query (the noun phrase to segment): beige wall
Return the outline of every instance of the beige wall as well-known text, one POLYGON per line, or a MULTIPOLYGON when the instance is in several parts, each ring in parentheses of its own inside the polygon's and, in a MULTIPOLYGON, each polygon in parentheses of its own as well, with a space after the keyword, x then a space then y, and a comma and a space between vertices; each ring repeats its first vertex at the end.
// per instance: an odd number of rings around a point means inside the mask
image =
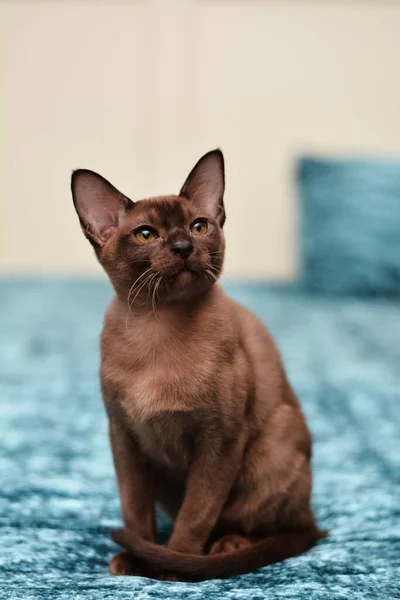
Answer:
POLYGON ((1 84, 1 206, 0 211, 1 271, 9 273, 98 273, 89 245, 82 238, 69 195, 70 169, 83 166, 100 172, 133 198, 178 190, 189 169, 202 153, 218 145, 225 151, 227 166, 228 253, 227 272, 240 275, 286 277, 296 271, 296 213, 290 178, 292 157, 305 150, 326 152, 400 153, 400 2, 337 1, 141 0, 51 0, 0 1, 2 57, 1 84))

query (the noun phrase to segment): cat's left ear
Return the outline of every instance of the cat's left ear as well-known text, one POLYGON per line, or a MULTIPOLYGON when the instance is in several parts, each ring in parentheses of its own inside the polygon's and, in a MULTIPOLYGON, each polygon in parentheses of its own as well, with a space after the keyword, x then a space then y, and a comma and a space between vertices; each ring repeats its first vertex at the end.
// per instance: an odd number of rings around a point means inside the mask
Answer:
POLYGON ((71 187, 74 205, 84 234, 95 248, 100 249, 123 222, 128 213, 133 208, 134 203, 120 192, 107 180, 95 172, 84 169, 79 169, 73 172, 71 180, 71 187))
POLYGON ((225 213, 223 199, 225 184, 224 158, 221 150, 217 149, 207 153, 199 160, 190 173, 185 182, 180 192, 180 196, 186 197, 193 202, 200 208, 204 208, 214 216, 222 227, 225 221, 225 213))

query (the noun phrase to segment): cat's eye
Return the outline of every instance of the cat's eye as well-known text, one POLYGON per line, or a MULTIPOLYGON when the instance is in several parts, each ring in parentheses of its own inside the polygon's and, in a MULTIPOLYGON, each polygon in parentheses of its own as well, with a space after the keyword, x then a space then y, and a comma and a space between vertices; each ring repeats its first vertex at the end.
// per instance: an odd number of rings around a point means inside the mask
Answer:
POLYGON ((207 232, 208 228, 208 222, 204 219, 197 219, 191 226, 190 230, 192 234, 197 235, 203 235, 207 232))
POLYGON ((147 244, 153 242, 156 238, 157 240, 158 234, 152 228, 148 227, 142 227, 134 232, 134 234, 136 238, 139 242, 143 244, 147 244))

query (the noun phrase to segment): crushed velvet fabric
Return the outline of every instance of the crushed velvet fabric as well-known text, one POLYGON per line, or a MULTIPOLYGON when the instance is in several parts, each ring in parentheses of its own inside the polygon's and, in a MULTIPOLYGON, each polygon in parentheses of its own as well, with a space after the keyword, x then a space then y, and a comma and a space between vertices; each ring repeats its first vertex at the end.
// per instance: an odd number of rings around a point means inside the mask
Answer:
MULTIPOLYGON (((339 600, 399 597, 400 537, 400 342, 400 304, 398 300, 310 296, 293 286, 231 284, 226 287, 231 295, 254 310, 274 334, 282 353, 289 376, 301 400, 314 438, 314 506, 320 526, 330 530, 330 536, 305 555, 229 580, 187 584, 132 577, 111 577, 108 572, 108 560, 117 548, 108 537, 109 528, 120 524, 119 504, 107 435, 106 420, 98 384, 99 355, 98 340, 104 309, 112 291, 105 282, 57 281, 3 281, 0 285, 0 471, 1 475, 0 500, 1 551, 0 556, 0 599, 35 599, 148 600, 156 598, 255 600, 266 599, 339 600)), ((160 513, 159 520, 163 538, 167 535, 169 523, 160 513)))

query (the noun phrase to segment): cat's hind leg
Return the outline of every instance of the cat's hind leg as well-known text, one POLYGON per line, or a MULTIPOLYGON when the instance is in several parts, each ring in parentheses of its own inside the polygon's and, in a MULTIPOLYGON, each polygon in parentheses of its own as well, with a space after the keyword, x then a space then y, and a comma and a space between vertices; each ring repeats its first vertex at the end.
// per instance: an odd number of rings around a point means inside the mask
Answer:
POLYGON ((212 544, 208 554, 217 554, 229 552, 234 552, 240 549, 251 546, 255 541, 249 537, 241 535, 235 534, 228 534, 223 536, 218 539, 212 544))

